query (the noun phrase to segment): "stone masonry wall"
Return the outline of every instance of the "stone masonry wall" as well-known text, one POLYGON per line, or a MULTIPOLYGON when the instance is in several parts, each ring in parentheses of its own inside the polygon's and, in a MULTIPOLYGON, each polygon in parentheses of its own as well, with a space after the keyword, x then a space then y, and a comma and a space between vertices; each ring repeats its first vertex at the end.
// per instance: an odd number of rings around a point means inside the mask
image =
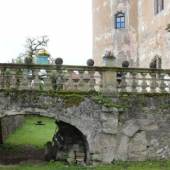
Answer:
POLYGON ((170 51, 170 33, 165 30, 167 26, 170 22, 170 0, 164 0, 164 9, 157 14, 155 14, 154 9, 154 0, 93 0, 93 54, 96 65, 104 65, 102 58, 105 50, 111 50, 115 56, 116 60, 114 66, 121 66, 122 61, 127 60, 130 62, 130 67, 138 67, 149 68, 149 65, 155 56, 159 56, 162 60, 162 68, 167 69, 170 67, 169 61, 170 51), (117 12, 121 12, 125 13, 125 23, 126 27, 122 29, 115 29, 115 15, 117 12))
POLYGON ((138 43, 139 49, 140 67, 149 67, 149 64, 154 57, 155 55, 159 55, 161 57, 162 61, 162 68, 166 68, 165 69, 169 68, 169 63, 170 49, 169 51, 170 45, 170 33, 169 33, 165 30, 167 26, 170 22, 169 17, 170 19, 170 1, 168 0, 164 0, 164 10, 161 11, 157 14, 154 13, 154 0, 138 0, 138 20, 139 24, 138 29, 139 33, 139 41, 138 43))
POLYGON ((93 6, 93 10, 92 8, 93 14, 93 56, 95 61, 95 65, 103 65, 102 57, 104 54, 105 50, 110 49, 112 50, 113 46, 112 31, 112 24, 113 26, 112 19, 111 4, 111 0, 92 0, 93 6))
POLYGON ((44 94, 33 92, 23 92, 19 93, 13 92, 9 94, 2 92, 0 94, 0 113, 1 117, 9 115, 19 115, 23 114, 40 115, 54 118, 67 123, 75 127, 82 132, 86 139, 88 144, 88 159, 93 162, 105 162, 109 163, 115 160, 121 160, 125 161, 129 160, 138 161, 151 159, 170 159, 170 95, 152 94, 125 94, 109 96, 104 96, 97 94, 85 94, 87 95, 79 94, 44 94))
POLYGON ((156 95, 151 96, 143 95, 129 95, 123 96, 119 99, 119 102, 124 104, 127 108, 119 114, 119 124, 120 130, 119 128, 120 141, 118 149, 118 159, 125 160, 145 160, 149 159, 153 160, 162 159, 170 159, 170 104, 170 100, 169 95, 165 95, 161 96, 162 95, 154 96, 156 95))
POLYGON ((1 119, 2 134, 2 138, 4 142, 5 140, 5 139, 19 127, 21 126, 24 120, 24 116, 22 115, 17 115, 15 116, 8 116, 1 119))
POLYGON ((122 66, 122 62, 126 60, 129 61, 131 67, 135 67, 138 66, 137 49, 138 33, 138 29, 137 10, 137 4, 136 0, 130 0, 132 1, 126 0, 122 1, 120 0, 114 1, 116 0, 112 0, 112 32, 113 44, 112 42, 113 48, 113 54, 115 55, 116 59, 116 66, 122 66), (123 12, 125 15, 125 28, 120 29, 116 29, 115 26, 115 15, 119 12, 123 12))
POLYGON ((93 0, 93 55, 95 62, 96 65, 104 65, 102 58, 106 50, 111 50, 115 56, 116 58, 114 66, 121 66, 122 62, 126 60, 128 60, 129 61, 131 66, 137 66, 138 62, 137 55, 137 27, 138 23, 137 16, 137 4, 136 0, 132 0, 130 1, 126 0, 120 1, 122 0, 93 0), (125 25, 126 25, 125 29, 115 29, 115 16, 117 12, 121 12, 125 13, 125 25))

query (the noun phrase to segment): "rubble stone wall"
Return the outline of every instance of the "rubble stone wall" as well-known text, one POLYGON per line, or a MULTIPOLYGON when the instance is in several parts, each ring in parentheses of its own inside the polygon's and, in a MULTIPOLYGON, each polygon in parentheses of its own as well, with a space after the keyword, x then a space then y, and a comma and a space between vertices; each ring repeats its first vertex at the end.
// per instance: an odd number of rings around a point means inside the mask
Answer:
POLYGON ((9 115, 23 115, 27 114, 36 115, 40 115, 54 118, 70 124, 80 130, 86 139, 88 147, 88 160, 96 162, 105 162, 109 163, 115 160, 121 160, 125 161, 130 160, 134 161, 162 159, 170 159, 170 95, 166 94, 126 94, 107 96, 101 96, 97 94, 91 95, 85 95, 82 99, 75 103, 75 95, 73 100, 73 95, 54 95, 30 93, 31 92, 18 94, 6 95, 2 92, 0 94, 0 106, 1 110, 0 115, 2 117, 9 115))
POLYGON ((19 127, 21 126, 24 120, 24 116, 22 115, 18 115, 14 116, 8 116, 1 119, 2 135, 2 140, 5 141, 5 139, 19 127))

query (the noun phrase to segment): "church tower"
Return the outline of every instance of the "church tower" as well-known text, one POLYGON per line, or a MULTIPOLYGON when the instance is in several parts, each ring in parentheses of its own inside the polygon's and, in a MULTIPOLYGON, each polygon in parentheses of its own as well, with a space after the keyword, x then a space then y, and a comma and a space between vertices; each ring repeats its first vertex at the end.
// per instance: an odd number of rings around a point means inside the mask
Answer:
POLYGON ((102 58, 106 50, 107 50, 111 51, 116 58, 115 61, 115 65, 117 66, 121 66, 122 62, 125 61, 129 61, 130 65, 134 67, 138 66, 137 49, 138 49, 137 44, 138 35, 137 32, 138 27, 137 12, 137 1, 135 0, 93 0, 93 54, 96 65, 104 65, 102 58))

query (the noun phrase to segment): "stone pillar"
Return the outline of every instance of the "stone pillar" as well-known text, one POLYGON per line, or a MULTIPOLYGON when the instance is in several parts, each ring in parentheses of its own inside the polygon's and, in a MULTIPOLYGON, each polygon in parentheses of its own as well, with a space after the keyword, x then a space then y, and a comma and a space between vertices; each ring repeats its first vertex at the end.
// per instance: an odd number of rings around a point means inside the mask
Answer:
MULTIPOLYGON (((102 82, 103 86, 103 92, 105 93, 109 93, 116 92, 117 90, 117 72, 113 70, 109 70, 109 69, 105 71, 103 71, 103 78, 102 82)), ((107 67, 114 67, 115 65, 115 59, 116 59, 112 53, 110 52, 112 51, 106 51, 106 52, 103 58, 103 62, 106 68, 107 67)))

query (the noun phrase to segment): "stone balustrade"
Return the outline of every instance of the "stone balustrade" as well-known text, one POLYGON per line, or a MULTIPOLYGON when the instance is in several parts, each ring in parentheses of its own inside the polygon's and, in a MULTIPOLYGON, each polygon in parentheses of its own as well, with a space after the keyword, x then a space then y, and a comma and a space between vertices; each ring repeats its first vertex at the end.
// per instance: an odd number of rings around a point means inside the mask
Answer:
POLYGON ((37 90, 45 90, 68 91, 96 91, 108 93, 117 92, 132 92, 155 93, 155 92, 162 93, 170 93, 170 70, 156 69, 129 68, 103 67, 76 66, 70 66, 64 65, 60 66, 54 65, 35 65, 13 64, 0 64, 0 89, 9 89, 26 90, 30 89, 37 90))

